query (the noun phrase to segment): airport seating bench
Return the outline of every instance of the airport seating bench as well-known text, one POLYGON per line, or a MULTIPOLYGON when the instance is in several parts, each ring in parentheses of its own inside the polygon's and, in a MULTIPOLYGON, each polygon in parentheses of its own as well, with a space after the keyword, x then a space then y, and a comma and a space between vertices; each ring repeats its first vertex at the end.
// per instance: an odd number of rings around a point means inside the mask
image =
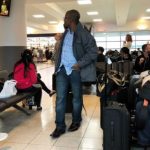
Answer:
MULTIPOLYGON (((13 107, 23 112, 28 115, 30 115, 30 112, 24 108, 18 105, 18 103, 28 98, 29 98, 35 94, 35 92, 27 92, 29 93, 25 92, 27 93, 18 93, 14 96, 12 96, 8 98, 0 98, 0 112, 4 111, 5 110, 10 107, 13 107)), ((8 74, 7 70, 0 70, 0 80, 4 80, 3 81, 7 80, 8 76, 8 74)))

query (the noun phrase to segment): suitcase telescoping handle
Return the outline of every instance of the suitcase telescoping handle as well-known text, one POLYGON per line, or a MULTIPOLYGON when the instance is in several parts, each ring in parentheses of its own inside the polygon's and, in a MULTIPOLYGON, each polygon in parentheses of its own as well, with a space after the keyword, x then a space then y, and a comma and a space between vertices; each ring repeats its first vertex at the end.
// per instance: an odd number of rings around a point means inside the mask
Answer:
POLYGON ((105 94, 104 98, 105 96, 104 101, 104 106, 107 106, 107 77, 108 79, 107 73, 108 65, 107 67, 108 64, 112 66, 112 61, 111 61, 110 57, 106 56, 105 59, 105 78, 104 79, 105 83, 105 87, 104 96, 105 94))
POLYGON ((111 135, 112 147, 113 147, 115 139, 114 132, 114 121, 111 121, 110 126, 111 124, 111 134, 110 137, 111 135))
POLYGON ((107 58, 105 58, 105 71, 104 82, 105 86, 104 93, 104 106, 107 106, 107 58))

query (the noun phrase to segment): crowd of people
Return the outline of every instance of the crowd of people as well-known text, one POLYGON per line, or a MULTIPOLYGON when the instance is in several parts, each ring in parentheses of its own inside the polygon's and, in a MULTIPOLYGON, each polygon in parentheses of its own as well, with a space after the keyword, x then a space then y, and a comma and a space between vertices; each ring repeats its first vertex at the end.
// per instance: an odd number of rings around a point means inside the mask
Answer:
POLYGON ((43 62, 51 60, 52 62, 54 60, 55 50, 56 49, 52 46, 48 47, 50 46, 47 46, 42 48, 40 47, 36 47, 38 48, 32 47, 30 48, 32 52, 34 61, 37 62, 43 62))
MULTIPOLYGON (((76 10, 70 10, 66 12, 64 20, 64 26, 65 30, 64 34, 57 34, 55 37, 56 41, 54 58, 55 62, 56 88, 56 119, 55 118, 56 127, 54 131, 50 134, 53 138, 57 138, 66 132, 65 112, 67 93, 70 86, 73 94, 73 99, 72 122, 68 129, 69 133, 78 130, 81 124, 82 120, 82 108, 83 104, 82 85, 83 82, 91 82, 96 81, 96 62, 105 62, 106 55, 113 61, 134 61, 134 71, 139 74, 146 70, 150 70, 150 44, 143 44, 141 54, 139 57, 137 52, 131 53, 130 49, 132 44, 132 37, 128 34, 122 48, 121 47, 120 52, 116 51, 108 51, 104 56, 104 51, 105 51, 103 47, 97 47, 96 42, 93 36, 85 29, 83 27, 80 22, 80 13, 76 10)), ((30 50, 26 49, 21 55, 21 59, 15 63, 13 74, 13 78, 17 81, 17 88, 19 92, 24 92, 35 91, 35 101, 38 111, 42 110, 41 102, 42 94, 42 89, 45 90, 51 97, 55 92, 55 91, 50 90, 41 79, 37 72, 36 66, 33 60, 36 54, 34 49, 30 50), (40 84, 40 88, 36 86, 36 84, 40 84)), ((51 58, 53 54, 49 51, 48 46, 45 51, 45 55, 47 60, 51 58)), ((42 60, 43 54, 40 48, 38 51, 40 59, 42 60)))
POLYGON ((149 43, 147 44, 142 45, 142 51, 138 50, 139 51, 134 51, 130 52, 130 49, 126 47, 122 47, 120 50, 120 52, 116 50, 111 50, 107 51, 105 55, 104 55, 103 51, 104 53, 104 48, 102 47, 98 47, 98 51, 97 62, 104 62, 107 55, 111 60, 113 62, 124 61, 128 60, 126 61, 132 61, 134 68, 133 66, 134 73, 139 74, 144 71, 150 69, 150 45, 149 43))

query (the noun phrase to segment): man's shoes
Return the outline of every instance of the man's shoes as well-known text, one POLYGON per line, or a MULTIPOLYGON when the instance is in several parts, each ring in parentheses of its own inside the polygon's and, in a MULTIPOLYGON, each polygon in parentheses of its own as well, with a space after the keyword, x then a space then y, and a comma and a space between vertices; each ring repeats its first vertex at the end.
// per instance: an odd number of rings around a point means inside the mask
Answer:
POLYGON ((61 136, 61 135, 65 133, 65 129, 61 129, 57 128, 52 132, 53 133, 49 135, 53 137, 53 138, 57 138, 61 136))
POLYGON ((49 95, 50 97, 56 93, 57 92, 53 90, 51 91, 50 91, 49 95))
POLYGON ((72 132, 78 130, 79 126, 80 128, 80 123, 72 123, 68 129, 68 131, 72 132))

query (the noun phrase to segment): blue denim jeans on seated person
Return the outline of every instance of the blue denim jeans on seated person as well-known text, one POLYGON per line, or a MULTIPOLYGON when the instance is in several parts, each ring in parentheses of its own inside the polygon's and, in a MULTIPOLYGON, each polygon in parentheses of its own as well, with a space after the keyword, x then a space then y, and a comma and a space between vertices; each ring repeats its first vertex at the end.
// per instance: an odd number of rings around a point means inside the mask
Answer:
POLYGON ((56 121, 55 121, 57 129, 58 128, 64 129, 66 128, 65 121, 65 116, 66 104, 66 100, 68 92, 68 91, 72 91, 73 95, 73 105, 72 118, 72 122, 76 123, 80 123, 81 119, 82 121, 81 115, 83 102, 82 93, 82 85, 81 81, 80 72, 78 71, 73 70, 71 74, 69 75, 67 75, 64 67, 62 67, 60 71, 56 74, 56 94, 57 92, 56 101, 56 121), (71 89, 68 88, 71 86, 71 89))

